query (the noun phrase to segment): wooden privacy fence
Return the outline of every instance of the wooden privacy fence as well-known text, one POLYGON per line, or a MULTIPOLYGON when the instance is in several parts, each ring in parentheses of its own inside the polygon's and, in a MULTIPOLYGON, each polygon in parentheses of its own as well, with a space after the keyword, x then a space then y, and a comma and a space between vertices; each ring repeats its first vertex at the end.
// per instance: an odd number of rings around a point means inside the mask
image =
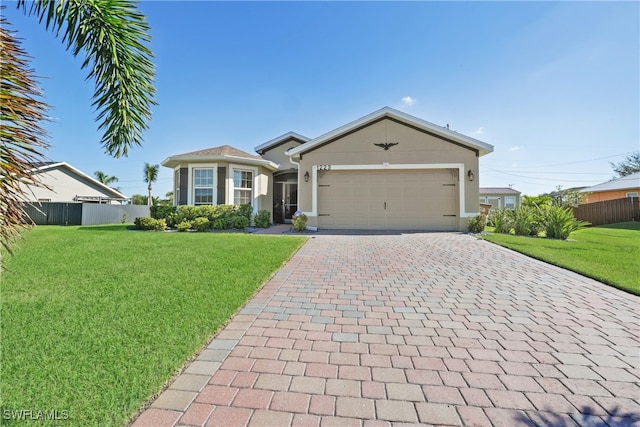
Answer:
POLYGON ((144 205, 117 205, 90 203, 54 202, 45 202, 39 203, 35 202, 31 204, 27 202, 24 206, 26 213, 36 225, 95 225, 114 224, 126 222, 129 223, 133 222, 136 217, 145 217, 150 216, 150 210, 148 206, 144 205))
POLYGON ((598 202, 580 205, 573 208, 574 215, 578 220, 587 221, 593 225, 602 225, 632 221, 640 221, 640 203, 638 197, 629 197, 625 198, 598 202))

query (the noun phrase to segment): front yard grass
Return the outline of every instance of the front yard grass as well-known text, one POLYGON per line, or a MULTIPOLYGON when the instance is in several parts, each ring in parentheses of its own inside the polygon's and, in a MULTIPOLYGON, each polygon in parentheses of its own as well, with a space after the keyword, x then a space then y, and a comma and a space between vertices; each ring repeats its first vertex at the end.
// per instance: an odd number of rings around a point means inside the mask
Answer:
POLYGON ((573 232, 567 241, 492 233, 483 236, 484 239, 532 257, 576 272, 640 296, 640 222, 627 222, 613 225, 591 227, 573 232))
MULTIPOLYGON (((129 231, 123 225, 93 227, 36 227, 28 232, 13 257, 4 257, 6 270, 1 275, 0 300, 1 340, 1 424, 13 424, 8 411, 32 410, 28 417, 36 417, 39 411, 58 411, 58 417, 69 416, 65 425, 101 425, 121 426, 184 365, 297 249, 306 239, 295 236, 273 236, 232 233, 169 233, 129 231)), ((42 420, 32 420, 32 424, 43 425, 42 420)))

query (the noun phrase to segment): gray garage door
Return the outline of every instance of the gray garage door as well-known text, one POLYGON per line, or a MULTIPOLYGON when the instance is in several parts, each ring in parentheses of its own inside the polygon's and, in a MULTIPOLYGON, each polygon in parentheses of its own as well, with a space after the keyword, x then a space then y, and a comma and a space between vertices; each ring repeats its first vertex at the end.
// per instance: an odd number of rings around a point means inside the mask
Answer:
POLYGON ((450 170, 342 171, 319 172, 318 187, 318 201, 319 227, 326 229, 387 229, 410 230, 457 230, 458 194, 457 176, 450 170))

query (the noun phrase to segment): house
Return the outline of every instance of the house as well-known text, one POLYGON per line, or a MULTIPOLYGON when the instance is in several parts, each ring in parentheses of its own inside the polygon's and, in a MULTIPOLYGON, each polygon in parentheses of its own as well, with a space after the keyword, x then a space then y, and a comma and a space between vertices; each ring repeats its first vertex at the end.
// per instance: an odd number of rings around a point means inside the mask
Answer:
POLYGON ((480 199, 480 203, 491 205, 492 209, 514 209, 521 205, 521 192, 517 191, 510 187, 479 187, 480 199))
POLYGON ((581 192, 585 194, 585 203, 591 203, 630 197, 635 197, 637 198, 640 193, 640 171, 632 174, 618 178, 590 187, 582 189, 581 192))
POLYGON ((272 212, 275 223, 289 222, 297 210, 307 215, 309 228, 338 229, 446 230, 466 230, 468 218, 477 215, 479 210, 478 158, 494 151, 491 145, 391 108, 385 107, 315 138, 310 138, 290 132, 254 147, 258 155, 249 154, 227 145, 168 157, 161 164, 174 170, 174 204, 232 204, 251 203, 255 212, 265 209, 272 212))
POLYGON ((43 162, 34 167, 31 174, 47 187, 29 186, 25 189, 26 200, 34 202, 76 202, 110 204, 120 204, 128 200, 126 196, 112 188, 107 186, 65 162, 43 162))

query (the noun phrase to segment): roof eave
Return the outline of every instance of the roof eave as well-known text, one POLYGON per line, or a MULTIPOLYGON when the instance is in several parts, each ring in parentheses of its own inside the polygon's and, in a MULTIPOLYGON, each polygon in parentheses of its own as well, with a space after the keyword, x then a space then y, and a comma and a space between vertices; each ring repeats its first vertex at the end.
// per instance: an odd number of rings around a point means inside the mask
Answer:
POLYGON ((275 170, 279 170, 279 165, 273 162, 263 159, 255 159, 237 156, 223 155, 214 155, 204 156, 173 156, 166 159, 161 163, 161 165, 172 169, 183 163, 201 163, 205 162, 228 161, 263 166, 269 169, 275 170))
POLYGON ((268 151, 271 147, 279 145, 286 141, 290 139, 294 139, 302 141, 303 144, 307 142, 311 139, 292 131, 291 131, 270 140, 262 144, 255 147, 254 150, 261 155, 263 151, 268 151))

